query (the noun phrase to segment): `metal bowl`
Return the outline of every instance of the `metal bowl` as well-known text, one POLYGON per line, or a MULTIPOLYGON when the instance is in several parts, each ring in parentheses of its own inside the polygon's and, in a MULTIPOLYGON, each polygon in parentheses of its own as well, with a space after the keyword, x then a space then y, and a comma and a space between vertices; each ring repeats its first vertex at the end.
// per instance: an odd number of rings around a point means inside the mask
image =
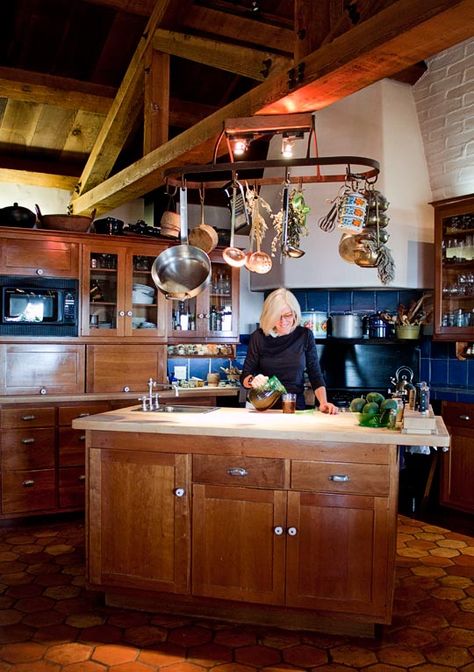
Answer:
POLYGON ((211 262, 209 257, 203 250, 187 244, 183 244, 166 249, 155 259, 151 271, 152 278, 159 290, 169 299, 185 300, 194 297, 203 291, 210 282, 211 278, 211 262))

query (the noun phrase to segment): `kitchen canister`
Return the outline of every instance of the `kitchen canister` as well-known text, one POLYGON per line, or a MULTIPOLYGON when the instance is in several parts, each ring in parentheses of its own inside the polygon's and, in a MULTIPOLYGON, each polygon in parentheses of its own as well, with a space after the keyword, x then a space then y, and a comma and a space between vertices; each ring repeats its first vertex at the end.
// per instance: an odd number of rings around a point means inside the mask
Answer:
POLYGON ((327 328, 328 314, 323 311, 309 311, 302 313, 302 317, 301 324, 311 330, 315 338, 327 338, 327 328))

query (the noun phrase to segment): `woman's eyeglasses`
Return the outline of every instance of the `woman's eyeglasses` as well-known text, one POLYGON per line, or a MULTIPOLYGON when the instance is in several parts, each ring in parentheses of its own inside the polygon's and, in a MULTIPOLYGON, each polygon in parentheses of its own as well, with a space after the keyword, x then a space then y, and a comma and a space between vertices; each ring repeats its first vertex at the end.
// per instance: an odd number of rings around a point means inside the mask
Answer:
POLYGON ((280 321, 286 320, 286 321, 295 319, 294 318, 294 313, 290 312, 291 313, 286 313, 281 315, 279 319, 280 319, 280 321))

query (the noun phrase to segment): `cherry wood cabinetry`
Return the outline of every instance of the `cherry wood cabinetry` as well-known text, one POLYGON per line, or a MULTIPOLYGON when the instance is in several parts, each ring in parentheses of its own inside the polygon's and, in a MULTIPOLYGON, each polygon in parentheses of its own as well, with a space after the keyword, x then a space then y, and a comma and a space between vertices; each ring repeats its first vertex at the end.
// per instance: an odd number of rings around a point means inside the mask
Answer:
POLYGON ((185 593, 189 591, 189 498, 190 460, 188 456, 140 451, 92 450, 90 452, 90 493, 88 515, 90 524, 89 555, 88 575, 91 583, 126 586, 175 593, 185 593))
POLYGON ((456 341, 474 341, 474 194, 470 195, 444 200, 433 203, 435 211, 435 294, 433 338, 437 340, 456 341))
POLYGON ((85 346, 78 344, 46 344, 32 341, 28 344, 0 344, 0 395, 21 395, 76 394, 85 392, 85 346))
POLYGON ((151 277, 151 268, 156 257, 166 248, 162 245, 150 245, 107 243, 99 241, 83 246, 82 301, 82 334, 96 338, 125 337, 135 337, 141 340, 162 339, 166 336, 168 309, 166 298, 157 289, 151 277))
POLYGON ((38 232, 29 233, 17 230, 9 232, 1 232, 0 251, 0 274, 5 275, 36 276, 68 277, 79 278, 79 255, 80 247, 79 243, 66 240, 57 235, 46 234, 38 232))
POLYGON ((451 444, 449 450, 441 455, 441 486, 440 501, 442 505, 470 513, 474 513, 474 405, 464 403, 442 402, 442 415, 451 437, 451 444))
POLYGON ((100 344, 87 346, 87 392, 92 393, 115 392, 132 392, 143 393, 146 389, 146 381, 151 377, 160 382, 166 381, 166 345, 110 345, 100 344))
POLYGON ((231 614, 244 610, 247 616, 267 604, 280 611, 290 609, 292 624, 303 613, 319 612, 351 615, 371 622, 390 623, 393 592, 394 554, 397 501, 397 463, 396 446, 308 443, 307 459, 294 459, 281 457, 283 441, 222 439, 216 437, 134 434, 133 447, 126 432, 88 431, 90 483, 88 531, 89 537, 88 582, 114 595, 121 588, 158 591, 165 603, 164 593, 190 593, 182 603, 176 595, 172 603, 175 610, 192 606, 192 613, 218 613, 224 603, 231 614), (257 457, 260 447, 267 455, 273 452, 280 457, 257 457))

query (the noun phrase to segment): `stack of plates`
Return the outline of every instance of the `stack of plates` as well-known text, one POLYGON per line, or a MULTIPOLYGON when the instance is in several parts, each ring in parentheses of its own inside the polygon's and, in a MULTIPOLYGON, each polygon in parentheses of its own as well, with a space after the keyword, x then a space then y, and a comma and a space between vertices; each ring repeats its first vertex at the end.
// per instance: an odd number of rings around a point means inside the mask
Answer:
POLYGON ((149 304, 153 303, 155 292, 155 288, 139 283, 135 283, 132 287, 132 299, 133 303, 149 304))

